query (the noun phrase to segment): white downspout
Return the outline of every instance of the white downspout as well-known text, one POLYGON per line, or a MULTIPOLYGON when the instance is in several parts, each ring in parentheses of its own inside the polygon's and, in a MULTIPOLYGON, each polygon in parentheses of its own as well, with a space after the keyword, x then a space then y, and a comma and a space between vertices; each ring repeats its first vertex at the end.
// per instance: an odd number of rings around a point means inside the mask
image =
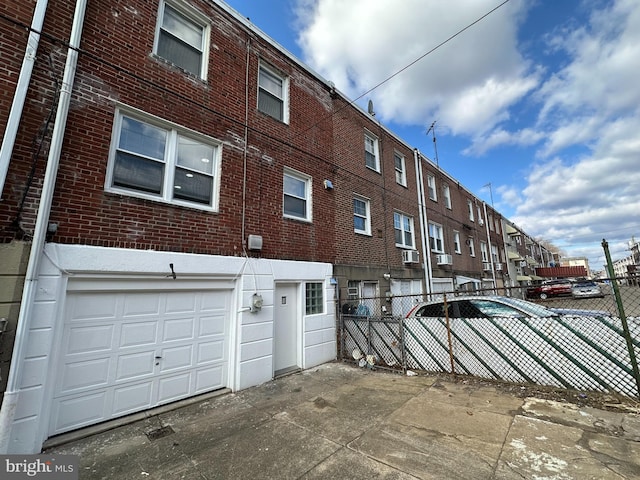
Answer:
MULTIPOLYGON (((414 160, 415 164, 419 211, 420 215, 421 244, 423 255, 423 266, 424 272, 426 293, 429 297, 433 290, 431 268, 431 259, 430 250, 426 241, 428 237, 428 222, 426 210, 424 183, 422 168, 421 155, 417 147, 414 151, 414 160)), ((431 301, 431 298, 426 299, 431 301)))
MULTIPOLYGON (((13 452, 10 443, 12 428, 19 399, 19 391, 24 354, 26 349, 37 283, 39 267, 43 252, 50 212, 64 136, 74 80, 87 0, 77 0, 71 32, 66 61, 46 169, 26 274, 16 332, 14 346, 7 383, 0 412, 0 454, 9 453, 36 453, 34 452, 13 452)), ((39 446, 34 446, 39 452, 39 446)))
POLYGON ((1 199, 18 130, 24 105, 26 98, 31 78, 32 71, 34 66, 42 28, 44 22, 48 0, 37 0, 33 16, 25 53, 19 76, 6 127, 0 150, 0 199, 1 199))
POLYGON ((494 292, 495 294, 497 289, 496 280, 494 262, 491 249, 492 249, 491 237, 490 236, 489 222, 487 214, 487 209, 486 202, 483 201, 484 218, 489 251, 488 253, 491 267, 494 292))

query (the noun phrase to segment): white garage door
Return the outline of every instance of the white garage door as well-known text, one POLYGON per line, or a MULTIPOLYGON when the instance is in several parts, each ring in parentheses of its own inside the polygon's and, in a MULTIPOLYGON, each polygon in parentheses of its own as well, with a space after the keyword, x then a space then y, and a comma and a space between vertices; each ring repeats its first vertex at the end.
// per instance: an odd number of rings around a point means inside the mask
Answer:
POLYGON ((49 434, 53 435, 191 396, 227 386, 230 290, 185 290, 181 291, 150 291, 69 292, 66 303, 64 329, 57 370, 58 375, 54 394, 49 434))

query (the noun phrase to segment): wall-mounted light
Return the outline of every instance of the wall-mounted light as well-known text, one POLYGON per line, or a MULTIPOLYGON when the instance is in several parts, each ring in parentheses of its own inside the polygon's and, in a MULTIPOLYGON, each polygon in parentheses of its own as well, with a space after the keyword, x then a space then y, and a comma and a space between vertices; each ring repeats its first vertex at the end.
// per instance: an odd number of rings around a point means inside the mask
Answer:
POLYGON ((325 189, 328 190, 333 190, 334 187, 332 182, 330 180, 326 179, 325 179, 323 183, 325 189))
POLYGON ((251 313, 256 313, 260 311, 263 305, 263 297, 260 295, 256 293, 255 292, 252 296, 250 310, 251 313))
POLYGON ((391 277, 390 273, 385 273, 384 272, 383 277, 385 280, 390 280, 391 277))

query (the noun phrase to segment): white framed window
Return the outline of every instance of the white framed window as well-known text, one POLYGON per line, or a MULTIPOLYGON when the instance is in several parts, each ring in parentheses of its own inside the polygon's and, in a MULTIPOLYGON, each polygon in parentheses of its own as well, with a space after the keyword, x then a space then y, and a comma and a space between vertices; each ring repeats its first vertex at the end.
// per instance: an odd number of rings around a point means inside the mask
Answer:
POLYGON ((370 200, 360 196, 354 196, 353 201, 354 229, 356 233, 371 235, 371 225, 370 204, 370 200))
POLYGON ((494 263, 499 263, 499 258, 498 249, 496 245, 491 245, 491 255, 494 263))
POLYGON ((445 201, 445 205, 447 209, 452 209, 452 206, 450 189, 449 185, 445 184, 444 186, 443 184, 443 196, 445 201))
POLYGON ((481 210, 480 206, 477 206, 477 215, 478 221, 480 225, 483 225, 483 220, 481 212, 481 210))
POLYGON ((455 231, 453 232, 454 244, 454 249, 455 253, 460 254, 462 253, 461 248, 461 244, 460 235, 459 231, 455 231))
POLYGON ((467 199, 468 210, 469 216, 469 220, 473 222, 475 221, 474 214, 473 204, 471 200, 467 199))
POLYGON ((380 171, 379 147, 378 142, 378 138, 367 132, 365 132, 364 136, 365 158, 365 166, 379 173, 380 171))
POLYGON ((474 241, 473 237, 468 237, 467 239, 467 243, 469 250, 469 254, 471 257, 475 257, 475 248, 474 241))
POLYGON ((396 246, 413 249, 415 244, 414 237, 414 225, 413 218, 404 214, 398 212, 394 212, 394 224, 395 240, 396 246))
POLYGON ((496 233, 500 234, 500 220, 501 219, 497 218, 495 220, 495 229, 496 233))
POLYGON ((204 15, 180 2, 173 2, 161 1, 160 4, 153 53, 186 71, 201 78, 206 80, 210 27, 208 21, 204 15))
POLYGON ((406 174, 405 157, 397 152, 394 152, 394 160, 396 181, 398 184, 406 187, 407 185, 406 174))
POLYGON ((289 82, 288 77, 283 76, 273 69, 261 63, 259 67, 258 78, 258 110, 284 123, 288 123, 289 119, 288 96, 289 82))
POLYGON ((219 195, 219 176, 221 152, 221 145, 213 139, 170 123, 148 115, 123 109, 117 109, 114 124, 105 189, 109 191, 143 198, 208 210, 217 211, 219 195))
POLYGON ((283 213, 284 217, 308 221, 312 221, 312 200, 311 196, 312 186, 312 182, 311 177, 291 169, 285 168, 283 179, 283 213))
POLYGON ((436 201, 437 201, 437 196, 436 183, 435 176, 431 175, 432 174, 427 174, 427 179, 428 195, 431 200, 436 201))
POLYGON ((429 234, 429 240, 431 251, 438 253, 444 253, 444 246, 443 231, 442 226, 434 223, 429 222, 428 226, 429 234))
POLYGON ((305 284, 305 313, 308 315, 324 313, 323 284, 322 282, 310 282, 305 284))
POLYGON ((494 218, 492 214, 489 214, 488 222, 490 230, 493 231, 494 231, 494 218))
POLYGON ((487 245, 485 242, 481 242, 480 244, 481 252, 481 257, 483 262, 489 262, 488 246, 487 245))

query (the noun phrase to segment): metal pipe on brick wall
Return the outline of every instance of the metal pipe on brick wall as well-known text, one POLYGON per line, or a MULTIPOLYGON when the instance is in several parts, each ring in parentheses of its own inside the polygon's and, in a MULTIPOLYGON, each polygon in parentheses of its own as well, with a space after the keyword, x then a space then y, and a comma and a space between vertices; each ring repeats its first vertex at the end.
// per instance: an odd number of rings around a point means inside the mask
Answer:
MULTIPOLYGON (((87 0, 77 0, 70 36, 69 45, 63 79, 43 184, 23 291, 7 385, 0 411, 0 453, 37 453, 40 449, 40 444, 31 446, 32 452, 17 451, 11 446, 12 428, 18 404, 22 365, 27 343, 37 284, 40 262, 42 257, 63 142, 74 80, 87 0)), ((47 425, 41 425, 39 434, 44 435, 43 430, 47 425)))
POLYGON ((0 197, 1 199, 19 126, 25 101, 30 83, 32 71, 35 63, 40 38, 40 34, 45 18, 48 0, 38 0, 36 4, 32 20, 28 39, 26 49, 17 84, 0 150, 0 197))

